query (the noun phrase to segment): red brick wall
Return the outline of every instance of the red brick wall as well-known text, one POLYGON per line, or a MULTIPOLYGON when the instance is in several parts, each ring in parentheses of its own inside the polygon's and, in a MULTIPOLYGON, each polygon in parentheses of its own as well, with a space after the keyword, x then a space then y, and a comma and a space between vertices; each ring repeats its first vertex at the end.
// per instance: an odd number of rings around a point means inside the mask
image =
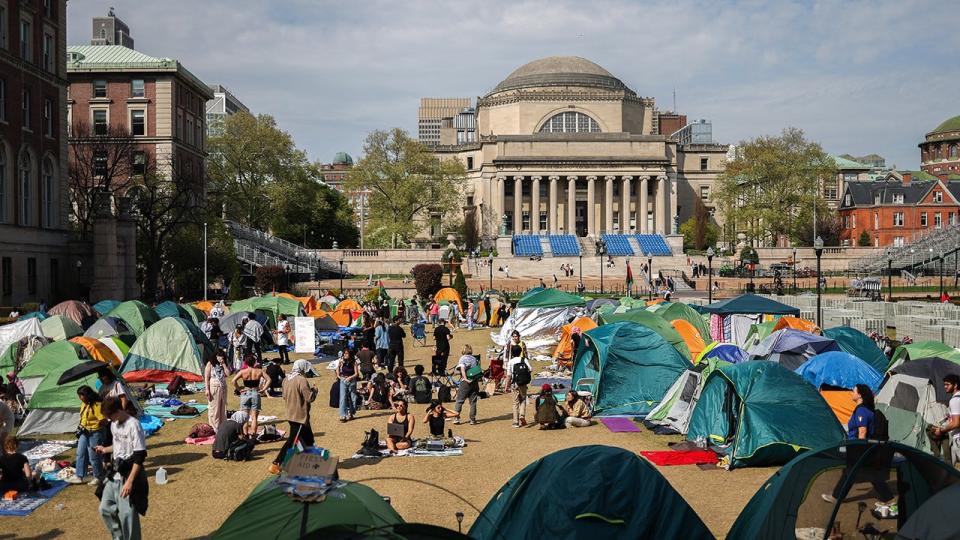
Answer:
POLYGON ((945 204, 929 204, 921 206, 889 206, 869 208, 844 209, 839 212, 842 220, 849 220, 850 227, 841 230, 841 240, 849 240, 851 245, 857 245, 861 232, 866 230, 870 236, 872 244, 875 238, 879 238, 879 247, 891 245, 896 237, 903 237, 905 242, 909 241, 912 236, 923 230, 934 229, 934 216, 936 212, 940 212, 942 217, 942 227, 949 226, 949 214, 953 211, 956 220, 960 212, 960 207, 945 197, 945 204), (904 223, 902 227, 893 227, 893 221, 895 212, 902 212, 904 216, 904 223), (927 212, 927 227, 921 227, 921 216, 922 212, 927 212), (874 229, 874 213, 879 215, 879 229, 874 229), (856 228, 853 227, 854 214, 856 218, 856 228))

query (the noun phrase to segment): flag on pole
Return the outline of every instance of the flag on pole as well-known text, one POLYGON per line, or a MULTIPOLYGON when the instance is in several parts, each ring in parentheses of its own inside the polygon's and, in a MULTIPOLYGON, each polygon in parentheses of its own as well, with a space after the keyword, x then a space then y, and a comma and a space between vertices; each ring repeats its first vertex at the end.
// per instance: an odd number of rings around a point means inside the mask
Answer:
POLYGON ((626 285, 628 290, 631 289, 634 282, 632 271, 629 260, 626 263, 626 285))

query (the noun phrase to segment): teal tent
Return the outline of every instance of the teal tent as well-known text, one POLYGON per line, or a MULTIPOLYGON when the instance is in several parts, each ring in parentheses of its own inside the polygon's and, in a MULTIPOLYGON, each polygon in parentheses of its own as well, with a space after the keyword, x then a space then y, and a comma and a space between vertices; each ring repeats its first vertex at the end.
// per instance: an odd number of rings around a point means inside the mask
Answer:
POLYGON ((568 306, 584 306, 585 302, 582 297, 564 292, 557 289, 542 289, 535 292, 529 292, 520 299, 517 304, 517 308, 553 307, 568 306))
POLYGON ((192 321, 193 320, 188 312, 179 304, 175 302, 167 300, 154 306, 154 310, 159 318, 172 317, 178 317, 183 319, 192 321))
POLYGON ((740 296, 726 300, 715 302, 703 307, 703 311, 707 313, 722 315, 741 314, 759 314, 782 315, 792 315, 799 316, 800 312, 798 308, 786 305, 771 299, 751 294, 745 294, 740 296))
POLYGON ((864 333, 850 327, 841 326, 824 330, 823 335, 834 340, 841 350, 859 358, 882 374, 887 370, 888 359, 880 348, 864 333))
POLYGON ((33 311, 22 315, 16 320, 20 321, 24 321, 33 318, 35 318, 42 321, 48 318, 48 316, 46 313, 39 311, 33 311))
POLYGON ((771 361, 749 361, 739 364, 724 366, 714 371, 707 379, 691 418, 687 438, 723 448, 730 459, 730 467, 777 465, 785 463, 802 451, 836 444, 844 439, 845 434, 832 410, 815 389, 795 373, 771 361))
POLYGON ((623 415, 645 415, 659 403, 668 390, 683 372, 693 366, 677 350, 652 329, 632 322, 619 322, 601 326, 584 333, 574 364, 572 380, 576 386, 588 386, 594 397, 593 413, 600 416, 623 415))
POLYGON ((107 300, 102 300, 96 303, 91 306, 94 310, 101 315, 105 315, 115 308, 115 307, 121 303, 121 302, 117 300, 105 299, 107 300))
POLYGON ((699 517, 654 466, 627 450, 599 445, 591 445, 560 450, 531 463, 510 479, 492 498, 477 518, 469 532, 470 537, 481 540, 523 539, 527 538, 616 540, 623 539, 693 540, 714 538, 699 517))
MULTIPOLYGON (((730 540, 775 540, 799 537, 799 530, 816 530, 818 538, 824 538, 837 526, 844 538, 860 538, 856 516, 860 516, 860 527, 871 521, 879 530, 894 528, 907 522, 913 513, 938 493, 960 486, 960 472, 933 456, 898 443, 879 443, 859 441, 847 441, 802 454, 783 467, 765 482, 747 504, 727 535, 730 540), (885 481, 895 495, 899 513, 897 519, 879 520, 865 512, 861 515, 858 504, 866 504, 870 511, 874 509, 877 495, 871 484, 870 479, 885 481), (829 492, 840 483, 842 471, 847 468, 852 472, 841 486, 841 496, 831 503, 821 501, 821 493, 829 492)), ((951 535, 935 536, 902 536, 896 538, 957 538, 951 535)), ((958 531, 954 520, 953 534, 958 531)), ((957 508, 955 498, 951 507, 957 508)))
POLYGON ((686 342, 676 329, 665 319, 643 308, 632 308, 624 312, 600 313, 598 317, 598 324, 603 325, 618 322, 631 322, 645 326, 655 331, 675 348, 686 359, 692 362, 692 354, 686 342))

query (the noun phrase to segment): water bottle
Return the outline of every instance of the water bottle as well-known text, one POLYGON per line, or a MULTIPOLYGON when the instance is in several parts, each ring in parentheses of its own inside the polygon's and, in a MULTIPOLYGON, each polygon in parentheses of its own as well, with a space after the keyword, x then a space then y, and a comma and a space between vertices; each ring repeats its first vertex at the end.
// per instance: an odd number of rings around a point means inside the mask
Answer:
POLYGON ((155 479, 157 485, 165 485, 167 482, 167 471, 163 467, 157 468, 155 479))

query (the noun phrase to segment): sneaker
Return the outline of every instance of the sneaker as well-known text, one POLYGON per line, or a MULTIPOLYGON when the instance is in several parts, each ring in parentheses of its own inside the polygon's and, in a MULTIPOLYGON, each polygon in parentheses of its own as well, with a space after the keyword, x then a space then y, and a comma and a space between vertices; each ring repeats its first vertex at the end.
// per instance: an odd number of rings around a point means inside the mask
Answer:
POLYGON ((461 423, 462 422, 458 419, 457 419, 452 422, 455 425, 460 425, 461 423))
POLYGON ((93 486, 95 486, 99 484, 99 479, 95 478, 92 479, 92 480, 88 482, 88 485, 93 486))
POLYGON ((271 464, 268 469, 268 473, 272 475, 276 475, 281 473, 281 468, 279 464, 275 463, 271 463, 271 464))
POLYGON ((518 428, 520 427, 518 423, 513 423, 510 425, 514 428, 518 428))
POLYGON ((83 479, 79 477, 76 475, 72 475, 64 479, 64 481, 70 484, 80 484, 84 483, 83 479))
POLYGON ((837 502, 836 498, 829 494, 825 493, 823 493, 822 495, 821 493, 821 498, 826 502, 831 503, 835 503, 837 502))
POLYGON ((471 425, 477 425, 477 421, 475 420, 470 420, 469 423, 471 425))

